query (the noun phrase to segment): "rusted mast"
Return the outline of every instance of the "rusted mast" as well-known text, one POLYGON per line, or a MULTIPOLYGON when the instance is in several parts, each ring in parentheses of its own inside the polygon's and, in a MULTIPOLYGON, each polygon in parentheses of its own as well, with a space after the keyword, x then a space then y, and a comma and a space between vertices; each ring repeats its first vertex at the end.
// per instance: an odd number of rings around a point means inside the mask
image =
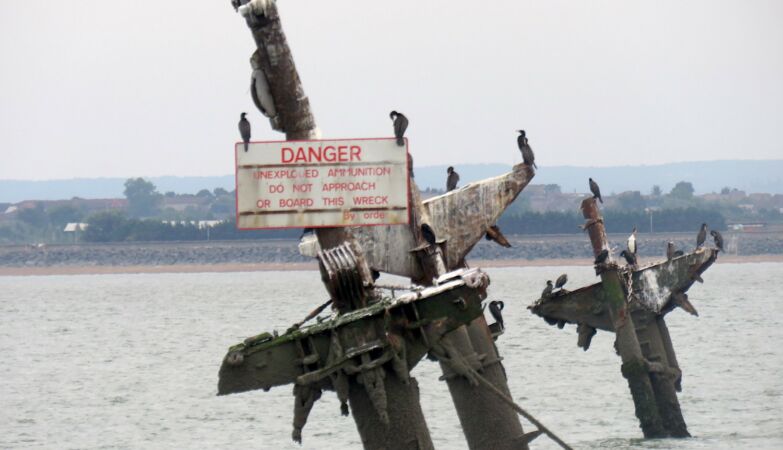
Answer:
MULTIPOLYGON (((285 133, 287 140, 316 138, 318 133, 308 100, 305 94, 283 31, 275 2, 271 0, 241 0, 241 11, 247 22, 258 48, 250 60, 254 71, 254 80, 251 89, 256 104, 269 118, 273 128, 285 133), (272 114, 262 100, 265 94, 270 95, 274 105, 272 114)), ((393 448, 405 448, 434 449, 419 402, 418 386, 415 379, 410 378, 410 382, 399 379, 394 372, 382 369, 368 371, 350 379, 348 396, 355 420, 365 448, 370 449, 393 448), (369 394, 371 389, 359 384, 358 377, 364 384, 373 383, 385 391, 385 415, 379 414, 379 399, 369 394)), ((368 285, 372 286, 372 280, 361 254, 361 248, 344 228, 319 229, 316 234, 323 251, 348 243, 357 253, 360 265, 365 266, 359 272, 368 285)), ((337 304, 349 305, 349 301, 334 299, 337 304)))
MULTIPOLYGON (((624 283, 618 272, 616 265, 612 264, 610 254, 605 263, 597 265, 596 269, 599 273, 602 281, 604 296, 602 300, 609 313, 616 336, 616 348, 622 360, 621 372, 628 382, 635 406, 635 410, 645 437, 668 437, 657 407, 653 390, 631 316, 624 283)), ((586 229, 589 234, 595 257, 605 250, 611 252, 606 236, 603 220, 599 213, 595 198, 588 198, 583 201, 581 206, 584 218, 587 219, 586 229)))
MULTIPOLYGON (((541 433, 535 432, 525 436, 518 414, 508 405, 498 401, 497 397, 478 382, 472 374, 475 370, 506 396, 511 397, 504 368, 493 341, 486 321, 482 315, 466 326, 462 326, 446 335, 442 341, 444 355, 439 355, 438 359, 455 406, 469 449, 528 449, 528 442, 541 433)), ((433 276, 441 275, 448 270, 465 266, 464 260, 449 267, 444 254, 446 247, 443 241, 440 246, 429 246, 422 238, 419 227, 426 222, 432 223, 428 211, 421 202, 417 185, 411 184, 414 209, 414 214, 410 227, 418 245, 415 252, 425 274, 423 279, 414 281, 424 284, 431 284, 433 276)), ((530 168, 524 167, 529 180, 533 174, 530 168)), ((450 236, 451 229, 438 230, 450 236)), ((448 211, 449 215, 458 216, 457 211, 448 211)), ((475 217, 480 221, 487 219, 475 217)))

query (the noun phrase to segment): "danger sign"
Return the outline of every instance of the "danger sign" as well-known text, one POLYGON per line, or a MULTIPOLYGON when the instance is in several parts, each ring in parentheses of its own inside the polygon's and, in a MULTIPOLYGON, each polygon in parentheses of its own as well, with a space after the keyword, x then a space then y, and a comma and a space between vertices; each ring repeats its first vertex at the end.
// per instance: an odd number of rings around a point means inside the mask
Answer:
POLYGON ((242 142, 235 145, 236 165, 237 227, 243 229, 371 225, 408 223, 408 204, 407 147, 398 146, 394 138, 367 139, 257 142, 250 143, 247 153, 242 142))

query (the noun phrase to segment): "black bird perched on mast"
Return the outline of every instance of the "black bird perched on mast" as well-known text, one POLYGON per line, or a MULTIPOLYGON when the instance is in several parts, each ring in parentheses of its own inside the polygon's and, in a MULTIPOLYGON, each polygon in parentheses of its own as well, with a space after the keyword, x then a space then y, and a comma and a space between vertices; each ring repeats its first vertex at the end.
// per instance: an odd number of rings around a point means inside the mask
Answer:
POLYGON ((697 236, 697 248, 699 248, 703 246, 706 240, 707 228, 707 224, 703 223, 697 236))
POLYGON ((674 242, 670 241, 667 244, 667 249, 666 253, 667 257, 669 260, 673 258, 676 252, 676 248, 674 242))
POLYGON ((713 236, 715 244, 718 248, 720 251, 724 251, 724 242, 721 233, 716 230, 711 230, 710 233, 713 236))
POLYGON ((244 143, 244 151, 247 152, 248 150, 248 146, 251 136, 251 127, 249 122, 245 117, 247 113, 243 112, 241 114, 240 120, 238 125, 241 137, 244 143))
POLYGON ((489 304, 489 309, 492 316, 499 325, 501 329, 504 329, 504 323, 501 311, 504 309, 504 301, 491 301, 489 304))
POLYGON ((526 132, 523 130, 516 130, 520 133, 517 139, 519 150, 520 150, 525 164, 532 167, 537 169, 535 162, 535 156, 530 146, 526 137, 526 132))
POLYGON ((637 262, 636 263, 636 258, 634 254, 626 250, 623 250, 620 254, 620 256, 623 256, 629 266, 636 266, 637 262))
POLYGON ((390 117, 393 121, 394 131, 398 146, 404 146, 405 144, 403 137, 406 130, 408 126, 408 120, 403 114, 396 111, 391 111, 390 117))
POLYGON ((547 285, 542 292, 542 298, 547 298, 551 296, 553 288, 553 285, 551 280, 547 280, 547 285))
POLYGON ((421 230, 422 236, 426 242, 430 245, 436 245, 436 236, 433 229, 427 224, 425 223, 420 226, 421 230))
POLYGON ((558 277, 555 283, 555 288, 560 289, 562 289, 565 284, 566 284, 568 279, 567 274, 564 273, 558 277))
POLYGON ((594 263, 595 265, 602 264, 606 261, 609 255, 609 251, 607 249, 603 249, 596 257, 594 263))
POLYGON ((634 226, 632 232, 627 241, 627 249, 634 255, 638 254, 637 253, 638 248, 636 240, 636 236, 637 230, 636 226, 634 226))
POLYGON ((589 178, 589 184, 590 190, 593 195, 593 198, 597 198, 601 203, 603 203, 600 191, 600 189, 597 183, 591 178, 589 178))
POLYGON ((451 165, 447 169, 447 184, 446 182, 447 192, 456 189, 458 182, 460 178, 458 173, 454 169, 451 165))

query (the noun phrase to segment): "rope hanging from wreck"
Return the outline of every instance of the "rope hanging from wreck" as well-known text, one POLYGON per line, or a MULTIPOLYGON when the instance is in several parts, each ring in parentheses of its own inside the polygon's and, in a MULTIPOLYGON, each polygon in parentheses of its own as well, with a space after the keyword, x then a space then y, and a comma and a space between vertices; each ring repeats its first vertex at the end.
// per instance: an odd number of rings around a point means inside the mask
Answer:
POLYGON ((538 430, 542 432, 564 449, 569 450, 573 450, 572 448, 556 435, 547 428, 532 415, 526 411, 503 392, 474 369, 470 368, 470 370, 479 382, 499 397, 502 401, 506 403, 519 414, 536 426, 538 430))

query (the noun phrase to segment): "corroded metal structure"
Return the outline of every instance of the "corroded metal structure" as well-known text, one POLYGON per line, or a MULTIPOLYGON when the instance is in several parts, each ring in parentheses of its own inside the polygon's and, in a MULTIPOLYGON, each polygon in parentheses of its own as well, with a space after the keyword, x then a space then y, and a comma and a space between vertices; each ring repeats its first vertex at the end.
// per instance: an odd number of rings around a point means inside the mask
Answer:
MULTIPOLYGON (((220 368, 219 395, 293 384, 294 398, 293 438, 300 442, 308 414, 324 390, 336 391, 344 416, 351 410, 365 448, 434 448, 419 402, 418 386, 409 371, 427 354, 439 360, 470 449, 527 449, 530 441, 543 432, 564 448, 570 448, 512 400, 502 362, 492 339, 501 331, 497 324, 488 327, 480 303, 487 297, 488 276, 479 270, 466 268, 465 256, 486 234, 535 175, 533 168, 517 163, 510 172, 423 201, 411 175, 410 225, 318 229, 314 238, 300 243, 301 253, 317 258, 329 301, 281 335, 262 333, 230 348, 220 368), (374 282, 376 271, 409 277, 414 284, 409 295, 385 296, 374 282), (532 422, 538 429, 524 434, 517 412, 532 422), (304 329, 301 325, 331 305, 332 311, 304 329)), ((610 259, 596 267, 602 283, 538 300, 530 309, 553 324, 578 323, 579 345, 587 349, 597 328, 616 332, 618 349, 645 436, 688 436, 676 396, 681 375, 663 316, 677 304, 693 311, 685 292, 718 255, 713 249, 701 251, 642 269, 620 267, 610 259)), ((251 59, 251 96, 258 109, 269 118, 272 128, 284 132, 288 140, 317 138, 319 134, 284 35, 274 0, 231 0, 245 18, 257 47, 251 59)), ((593 199, 582 204, 595 254, 609 250, 602 222, 593 199)))
MULTIPOLYGON (((639 421, 645 437, 689 437, 676 394, 681 388, 681 372, 664 318, 666 314, 678 306, 696 315, 695 310, 688 300, 686 292, 695 281, 701 281, 701 274, 717 259, 718 249, 698 248, 692 253, 640 268, 619 265, 609 257, 605 262, 596 265, 596 272, 601 278, 601 282, 572 291, 556 291, 553 295, 539 299, 529 307, 532 312, 544 318, 548 323, 562 327, 567 323, 577 324, 579 346, 586 351, 596 330, 613 331, 616 335, 616 349, 622 360, 621 372, 628 381, 639 421)), ((581 204, 595 256, 609 249, 602 218, 599 214, 595 199, 587 199, 581 204)))
MULTIPOLYGON (((464 267, 465 256, 533 177, 532 168, 519 164, 508 174, 468 186, 422 203, 416 186, 412 182, 410 226, 317 229, 317 245, 311 245, 311 255, 317 257, 336 318, 327 324, 299 330, 295 327, 280 338, 264 334, 229 349, 220 372, 220 394, 293 383, 295 398, 294 438, 299 440, 307 414, 324 389, 335 389, 347 413, 346 400, 350 405, 365 448, 433 448, 418 399, 418 388, 408 372, 426 350, 439 358, 471 448, 527 448, 527 441, 540 433, 524 434, 515 410, 498 403, 495 394, 511 401, 503 368, 483 317, 478 314, 464 321, 476 298, 484 298, 488 278, 471 271, 450 272, 464 267), (415 307, 403 298, 385 300, 373 286, 373 270, 407 276, 425 289, 416 293, 415 307), (456 297, 443 290, 455 272, 484 280, 471 288, 479 293, 465 292, 456 297), (441 305, 438 309, 444 316, 431 317, 411 315, 417 308, 426 311, 429 305, 441 305), (424 241, 421 228, 426 224, 438 237, 435 244, 424 241), (442 306, 443 298, 453 302, 454 312, 442 306), (489 390, 477 386, 479 378, 489 390)), ((252 74, 251 95, 257 107, 268 117, 273 128, 285 132, 288 140, 315 138, 318 132, 281 26, 274 0, 234 0, 252 33, 258 49, 251 59, 252 74)))

